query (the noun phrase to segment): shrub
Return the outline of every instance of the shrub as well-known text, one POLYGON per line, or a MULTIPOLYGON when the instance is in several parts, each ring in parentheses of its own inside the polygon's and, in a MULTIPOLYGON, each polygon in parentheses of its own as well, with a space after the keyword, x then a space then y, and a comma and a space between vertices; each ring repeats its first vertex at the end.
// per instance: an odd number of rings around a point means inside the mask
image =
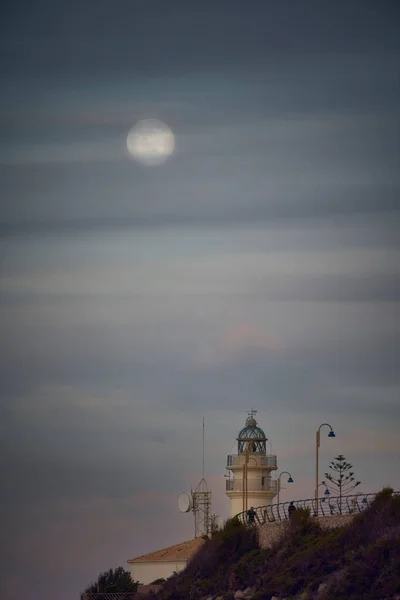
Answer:
POLYGON ((286 526, 283 539, 272 548, 259 551, 255 530, 247 528, 235 519, 228 521, 223 530, 216 533, 199 551, 183 572, 170 578, 156 597, 161 600, 197 600, 208 595, 228 594, 238 589, 253 587, 257 588, 256 598, 260 600, 269 599, 273 596, 292 596, 303 593, 311 597, 322 583, 326 584, 326 590, 318 594, 318 599, 353 600, 361 598, 365 600, 375 600, 400 592, 400 540, 398 536, 400 529, 400 498, 393 495, 391 490, 383 490, 369 507, 346 526, 334 529, 321 529, 317 521, 311 518, 309 511, 298 509, 286 526))

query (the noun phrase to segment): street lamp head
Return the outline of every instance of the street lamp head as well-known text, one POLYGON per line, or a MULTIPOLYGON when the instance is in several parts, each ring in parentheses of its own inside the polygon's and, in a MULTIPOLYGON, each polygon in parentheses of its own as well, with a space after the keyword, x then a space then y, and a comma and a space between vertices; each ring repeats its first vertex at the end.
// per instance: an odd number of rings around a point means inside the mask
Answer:
POLYGON ((294 481, 292 477, 291 476, 289 477, 287 482, 289 483, 293 483, 294 481))
POLYGON ((324 493, 326 496, 330 495, 330 492, 328 488, 327 487, 324 493))
POLYGON ((335 431, 331 430, 328 435, 328 437, 332 438, 336 437, 334 432, 335 431))
POLYGON ((362 501, 363 504, 366 504, 367 502, 367 500, 365 496, 362 501))

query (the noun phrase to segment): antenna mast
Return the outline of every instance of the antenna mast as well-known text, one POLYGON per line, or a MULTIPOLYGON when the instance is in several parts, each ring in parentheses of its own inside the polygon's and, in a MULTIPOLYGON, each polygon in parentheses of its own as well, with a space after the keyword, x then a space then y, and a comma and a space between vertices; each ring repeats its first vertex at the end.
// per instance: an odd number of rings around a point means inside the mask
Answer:
POLYGON ((178 503, 179 511, 185 513, 192 510, 194 515, 195 527, 195 538, 200 537, 210 537, 211 533, 211 491, 209 491, 205 478, 205 435, 204 418, 203 416, 202 429, 202 478, 195 490, 191 490, 191 497, 187 494, 183 493, 179 496, 178 503))
POLYGON ((211 531, 211 491, 208 490, 207 484, 205 478, 205 433, 204 418, 203 416, 202 429, 202 478, 194 492, 192 492, 193 507, 193 511, 195 519, 195 537, 205 536, 210 537, 211 531))
POLYGON ((204 415, 203 417, 202 437, 202 476, 203 480, 205 476, 205 439, 204 420, 204 415))

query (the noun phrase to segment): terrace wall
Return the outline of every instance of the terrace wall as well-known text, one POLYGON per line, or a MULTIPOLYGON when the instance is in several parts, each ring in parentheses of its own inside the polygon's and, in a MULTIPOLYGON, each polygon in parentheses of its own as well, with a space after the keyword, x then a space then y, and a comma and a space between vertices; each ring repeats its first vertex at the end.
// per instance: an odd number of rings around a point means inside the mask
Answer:
MULTIPOLYGON (((260 548, 264 549, 269 548, 272 546, 282 538, 288 525, 288 521, 276 521, 258 526, 258 536, 260 548)), ((325 516, 317 517, 317 519, 323 529, 328 529, 343 526, 351 522, 355 515, 334 515, 332 516, 325 516)))

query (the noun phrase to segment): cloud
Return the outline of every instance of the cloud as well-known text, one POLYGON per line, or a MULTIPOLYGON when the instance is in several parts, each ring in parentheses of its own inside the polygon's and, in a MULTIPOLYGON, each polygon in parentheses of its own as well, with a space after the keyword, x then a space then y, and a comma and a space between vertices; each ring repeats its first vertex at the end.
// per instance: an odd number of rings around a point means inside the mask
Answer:
POLYGON ((7 582, 8 598, 16 598, 20 589, 30 587, 33 578, 36 582, 31 592, 32 599, 63 595, 76 596, 103 571, 120 565, 127 569, 127 559, 159 548, 154 539, 162 529, 166 518, 174 524, 175 533, 167 532, 160 544, 167 546, 191 537, 191 523, 180 518, 178 511, 171 508, 176 502, 175 495, 166 494, 159 490, 153 494, 147 493, 144 504, 144 496, 110 500, 99 497, 73 501, 61 499, 51 505, 32 503, 21 516, 13 512, 13 518, 6 523, 3 532, 8 540, 8 551, 3 566, 12 573, 7 582), (18 574, 13 568, 18 562, 18 574))
POLYGON ((266 334, 255 325, 250 323, 243 323, 231 327, 226 333, 222 342, 222 345, 228 353, 240 353, 241 349, 250 347, 276 350, 280 348, 279 340, 274 336, 266 334))
POLYGON ((79 392, 72 383, 63 385, 57 385, 49 383, 44 383, 37 392, 33 403, 27 404, 22 398, 14 400, 13 405, 14 410, 22 409, 29 412, 31 418, 35 412, 39 419, 40 412, 61 409, 65 407, 72 409, 92 410, 98 412, 104 410, 110 411, 128 407, 128 398, 119 390, 114 388, 112 396, 106 393, 100 394, 93 393, 91 390, 80 389, 79 392))
MULTIPOLYGON (((55 139, 24 136, 1 149, 6 163, 0 167, 0 174, 6 191, 0 233, 2 237, 85 231, 101 231, 152 227, 226 225, 273 223, 313 219, 346 218, 352 215, 385 213, 390 214, 399 210, 398 196, 399 179, 395 165, 398 114, 394 111, 384 118, 374 109, 360 116, 334 111, 279 115, 270 110, 238 120, 224 106, 217 108, 213 124, 208 113, 205 122, 194 122, 190 111, 184 111, 175 128, 177 152, 169 163, 150 175, 127 159, 125 142, 127 133, 135 119, 127 119, 126 126, 105 135, 103 124, 96 131, 61 134, 54 133, 55 139)), ((242 86, 237 82, 230 87, 222 85, 221 94, 235 96, 242 86)), ((94 113, 98 105, 94 99, 94 113)))
POLYGON ((287 302, 334 302, 357 303, 388 303, 394 305, 400 302, 400 285, 397 268, 390 274, 369 273, 348 275, 344 274, 307 275, 284 277, 277 277, 276 281, 263 286, 265 290, 264 295, 268 300, 287 302))
POLYGON ((215 340, 213 345, 201 348, 199 356, 195 358, 194 364, 200 367, 207 367, 220 366, 236 360, 243 354, 250 350, 262 350, 277 351, 281 349, 281 344, 278 338, 274 335, 265 333, 260 326, 250 323, 241 323, 229 327, 219 338, 215 340))
POLYGON ((123 147, 121 138, 116 141, 104 141, 72 143, 60 145, 56 143, 44 144, 32 143, 9 147, 7 153, 0 157, 0 163, 3 165, 46 165, 50 166, 57 163, 70 164, 77 163, 82 164, 88 162, 111 162, 120 160, 123 155, 123 147))

